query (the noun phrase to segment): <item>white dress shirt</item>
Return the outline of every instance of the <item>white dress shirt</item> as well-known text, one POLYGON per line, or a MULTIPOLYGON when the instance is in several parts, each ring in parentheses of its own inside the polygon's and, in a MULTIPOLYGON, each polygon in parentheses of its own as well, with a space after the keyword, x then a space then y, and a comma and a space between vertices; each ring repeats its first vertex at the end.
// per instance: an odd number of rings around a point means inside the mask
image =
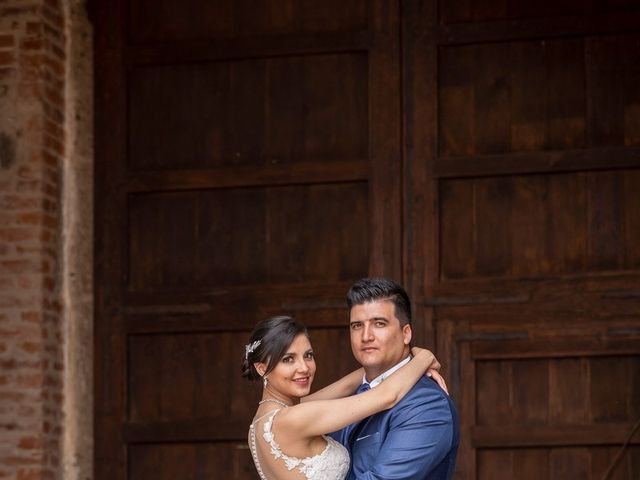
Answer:
POLYGON ((363 377, 362 383, 369 383, 370 388, 374 388, 385 380, 385 379, 410 361, 412 357, 410 355, 391 368, 372 380, 371 382, 367 382, 366 377, 366 373, 363 377))

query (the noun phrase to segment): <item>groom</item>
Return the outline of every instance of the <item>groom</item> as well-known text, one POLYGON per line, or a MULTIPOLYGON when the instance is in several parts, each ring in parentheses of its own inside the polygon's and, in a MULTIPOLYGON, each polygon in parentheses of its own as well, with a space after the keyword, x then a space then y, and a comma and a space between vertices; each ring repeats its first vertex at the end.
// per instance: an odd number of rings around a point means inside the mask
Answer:
MULTIPOLYGON (((459 438, 459 426, 457 413, 449 396, 431 379, 423 377, 395 407, 372 416, 332 434, 333 437, 349 449, 351 457, 351 468, 347 480, 384 479, 447 480, 452 478, 454 470, 459 438)), ((366 278, 354 283, 347 295, 347 301, 350 312, 350 337, 353 354, 365 371, 363 382, 358 391, 374 388, 393 372, 409 361, 411 336, 411 309, 409 297, 401 286, 387 278, 366 278)))

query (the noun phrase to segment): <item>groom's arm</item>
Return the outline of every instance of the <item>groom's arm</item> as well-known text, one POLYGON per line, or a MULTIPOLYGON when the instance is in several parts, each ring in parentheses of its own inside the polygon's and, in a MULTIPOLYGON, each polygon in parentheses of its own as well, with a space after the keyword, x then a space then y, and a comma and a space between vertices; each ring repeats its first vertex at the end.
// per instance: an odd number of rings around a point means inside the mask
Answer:
POLYGON ((419 396, 399 405, 393 412, 389 431, 372 465, 367 465, 366 471, 353 471, 356 480, 379 479, 401 479, 426 478, 429 473, 438 466, 450 450, 452 446, 454 419, 448 402, 443 393, 438 390, 425 390, 420 389, 419 396))

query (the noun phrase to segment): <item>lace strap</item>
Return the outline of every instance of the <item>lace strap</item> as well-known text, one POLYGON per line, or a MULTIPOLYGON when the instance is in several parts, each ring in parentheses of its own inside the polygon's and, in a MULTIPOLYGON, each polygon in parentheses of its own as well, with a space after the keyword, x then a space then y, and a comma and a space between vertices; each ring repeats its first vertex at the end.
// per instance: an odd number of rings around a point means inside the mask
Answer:
POLYGON ((272 420, 275 415, 280 409, 278 409, 269 412, 255 419, 251 424, 249 430, 249 445, 256 469, 261 479, 262 480, 267 480, 267 479, 261 467, 258 456, 257 451, 255 431, 256 424, 261 420, 271 415, 269 422, 272 422, 272 420))
POLYGON ((277 459, 283 459, 288 470, 291 470, 299 466, 303 461, 303 459, 286 455, 281 449, 279 445, 275 440, 272 430, 273 423, 275 415, 281 410, 279 409, 273 411, 268 419, 263 426, 263 438, 271 446, 271 454, 277 459))
POLYGON ((258 457, 256 445, 255 432, 255 423, 261 419, 257 419, 250 425, 249 432, 249 445, 256 469, 261 479, 262 480, 267 480, 267 479, 261 467, 258 457))
POLYGON ((256 424, 258 422, 264 418, 265 418, 271 414, 275 415, 276 413, 280 411, 280 409, 275 409, 275 410, 267 412, 267 413, 253 420, 252 425, 256 424))

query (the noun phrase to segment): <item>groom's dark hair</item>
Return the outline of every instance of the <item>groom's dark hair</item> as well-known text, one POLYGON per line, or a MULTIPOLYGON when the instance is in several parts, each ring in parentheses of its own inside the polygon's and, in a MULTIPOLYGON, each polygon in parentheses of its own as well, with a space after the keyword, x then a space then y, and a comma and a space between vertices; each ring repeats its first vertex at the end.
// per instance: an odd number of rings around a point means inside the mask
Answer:
POLYGON ((395 310, 395 314, 399 321, 401 326, 411 323, 411 303, 408 295, 402 286, 390 279, 382 277, 372 277, 358 280, 350 289, 347 294, 347 304, 349 312, 354 305, 359 305, 375 301, 389 301, 393 303, 395 310))

